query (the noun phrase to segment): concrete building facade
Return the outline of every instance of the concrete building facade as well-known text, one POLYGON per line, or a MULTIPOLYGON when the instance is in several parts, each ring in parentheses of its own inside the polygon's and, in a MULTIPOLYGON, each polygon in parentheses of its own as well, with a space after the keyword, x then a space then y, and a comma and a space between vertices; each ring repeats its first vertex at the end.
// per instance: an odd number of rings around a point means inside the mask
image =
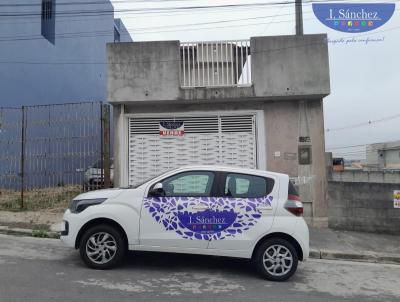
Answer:
POLYGON ((90 1, 78 0, 73 2, 62 0, 15 0, 1 5, 2 16, 0 22, 0 81, 1 85, 0 106, 14 106, 89 101, 106 101, 106 44, 111 42, 128 42, 133 41, 120 19, 114 19, 114 9, 110 1, 90 1))
POLYGON ((171 168, 189 164, 218 164, 263 169, 286 173, 298 184, 308 219, 315 225, 327 225, 326 180, 323 108, 323 98, 330 93, 328 51, 326 35, 254 37, 247 41, 201 42, 181 43, 177 41, 144 42, 111 44, 107 45, 108 67, 108 100, 114 107, 114 181, 116 185, 134 185, 147 178, 171 168), (164 137, 160 128, 166 123, 175 123, 185 129, 180 135, 164 137))
POLYGON ((366 146, 366 166, 368 170, 400 170, 400 141, 391 141, 393 142, 388 142, 372 144, 366 146))

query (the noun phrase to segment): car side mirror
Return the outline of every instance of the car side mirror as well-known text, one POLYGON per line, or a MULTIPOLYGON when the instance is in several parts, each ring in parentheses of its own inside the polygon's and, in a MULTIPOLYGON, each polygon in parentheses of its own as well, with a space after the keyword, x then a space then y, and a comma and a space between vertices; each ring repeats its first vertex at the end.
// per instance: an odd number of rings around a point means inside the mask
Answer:
POLYGON ((164 196, 165 194, 165 192, 163 188, 163 184, 161 183, 156 183, 153 187, 149 192, 149 195, 152 196, 158 197, 160 196, 164 196))

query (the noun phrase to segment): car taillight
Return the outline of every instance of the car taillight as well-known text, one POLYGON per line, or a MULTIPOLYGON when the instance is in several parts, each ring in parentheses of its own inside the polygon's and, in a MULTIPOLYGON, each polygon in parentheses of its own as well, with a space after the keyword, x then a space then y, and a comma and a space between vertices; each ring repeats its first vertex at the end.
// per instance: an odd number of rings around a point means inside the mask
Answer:
POLYGON ((285 204, 284 208, 288 211, 296 216, 300 216, 303 214, 304 208, 303 210, 303 205, 298 195, 293 195, 289 194, 288 197, 288 199, 285 204))

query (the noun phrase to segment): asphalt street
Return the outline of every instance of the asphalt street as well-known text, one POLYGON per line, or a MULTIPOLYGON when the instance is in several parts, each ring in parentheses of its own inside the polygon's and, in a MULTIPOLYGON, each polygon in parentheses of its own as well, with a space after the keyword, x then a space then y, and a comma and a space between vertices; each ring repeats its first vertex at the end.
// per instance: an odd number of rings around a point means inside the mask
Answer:
POLYGON ((117 269, 108 271, 97 271, 86 268, 81 261, 78 252, 64 247, 59 240, 0 235, 0 301, 38 301, 42 302, 53 301, 218 301, 325 301, 369 301, 400 301, 400 266, 396 265, 320 260, 310 260, 300 264, 297 274, 288 282, 274 283, 258 278, 248 261, 218 257, 210 257, 189 255, 150 253, 130 253, 122 266, 117 269))

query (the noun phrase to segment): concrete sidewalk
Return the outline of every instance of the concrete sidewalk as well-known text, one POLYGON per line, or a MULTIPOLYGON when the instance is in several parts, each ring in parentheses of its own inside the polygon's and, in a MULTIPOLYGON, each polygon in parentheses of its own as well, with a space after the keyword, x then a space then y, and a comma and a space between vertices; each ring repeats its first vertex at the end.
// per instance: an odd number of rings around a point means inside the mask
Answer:
POLYGON ((356 232, 326 229, 320 229, 310 228, 310 246, 311 250, 310 257, 314 258, 329 259, 334 259, 390 263, 400 263, 400 231, 398 236, 370 233, 356 232))
MULTIPOLYGON (((322 229, 310 228, 310 258, 338 260, 347 260, 372 262, 391 263, 400 264, 400 236, 369 233, 341 231, 329 229, 322 229)), ((18 228, 7 226, 0 226, 0 233, 25 236, 45 237, 55 238, 59 236, 57 230, 59 223, 51 226, 49 231, 43 232, 39 232, 36 230, 24 228, 18 228)))

